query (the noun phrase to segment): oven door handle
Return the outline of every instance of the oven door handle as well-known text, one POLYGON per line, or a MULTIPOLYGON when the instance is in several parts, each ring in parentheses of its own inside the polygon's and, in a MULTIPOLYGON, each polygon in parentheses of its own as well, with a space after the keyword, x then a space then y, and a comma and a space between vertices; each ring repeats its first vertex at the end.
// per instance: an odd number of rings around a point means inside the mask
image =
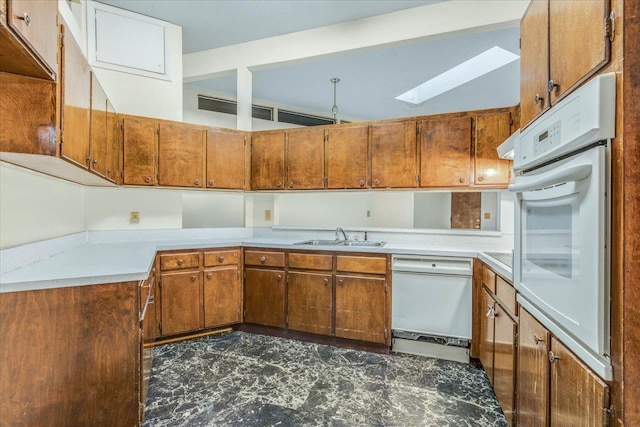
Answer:
POLYGON ((568 182, 575 182, 587 179, 592 174, 592 165, 586 164, 581 165, 576 165, 546 173, 529 177, 525 176, 519 176, 514 179, 514 183, 508 186, 509 192, 520 193, 543 188, 568 182))

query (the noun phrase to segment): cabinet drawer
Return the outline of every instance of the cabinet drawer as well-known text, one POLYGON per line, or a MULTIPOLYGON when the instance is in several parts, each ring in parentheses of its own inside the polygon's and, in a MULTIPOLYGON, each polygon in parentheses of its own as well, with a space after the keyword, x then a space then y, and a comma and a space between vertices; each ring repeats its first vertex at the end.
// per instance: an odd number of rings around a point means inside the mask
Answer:
POLYGON ((199 252, 190 252, 186 253, 180 253, 160 255, 161 270, 171 270, 180 269, 199 268, 199 252))
POLYGON ((492 293, 496 294, 496 275, 492 270, 485 266, 483 266, 482 279, 482 284, 489 289, 492 293))
POLYGON ((517 316, 516 292, 513 286, 499 276, 496 276, 496 295, 501 302, 503 306, 513 314, 517 316))
POLYGON ((315 254, 291 253, 289 255, 289 260, 288 264, 290 268, 299 269, 324 270, 332 270, 333 266, 333 255, 315 254))
POLYGON ((252 251, 245 251, 245 264, 248 265, 264 266, 279 267, 284 267, 284 252, 252 251))
POLYGON ((386 274, 387 268, 387 262, 386 258, 372 257, 344 256, 337 256, 337 270, 344 272, 369 273, 376 274, 386 274))
POLYGON ((238 263, 238 250, 227 250, 225 251, 216 251, 204 252, 204 266, 209 267, 221 265, 233 265, 238 263))

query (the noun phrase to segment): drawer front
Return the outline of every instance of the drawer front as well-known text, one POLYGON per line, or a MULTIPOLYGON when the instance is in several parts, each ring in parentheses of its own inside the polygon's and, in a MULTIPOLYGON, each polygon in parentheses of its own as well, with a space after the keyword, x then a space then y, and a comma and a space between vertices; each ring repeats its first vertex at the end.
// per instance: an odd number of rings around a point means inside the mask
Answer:
POLYGON ((187 253, 183 253, 165 254, 160 256, 161 270, 168 270, 183 269, 198 268, 200 263, 199 260, 199 252, 189 252, 187 253))
POLYGON ((288 264, 290 268, 299 269, 322 270, 332 270, 333 266, 333 255, 317 254, 291 253, 289 255, 289 260, 288 264))
POLYGON ((245 251, 245 264, 248 265, 262 266, 279 267, 284 267, 284 261, 285 257, 283 252, 254 251, 245 251))
POLYGON ((492 270, 485 266, 483 266, 482 281, 483 285, 488 288, 491 292, 495 294, 496 292, 496 275, 492 270))
POLYGON ((224 251, 214 251, 204 252, 204 267, 211 267, 225 265, 237 265, 239 257, 237 250, 228 250, 224 251))
POLYGON ((508 310, 513 314, 517 316, 516 291, 512 285, 499 276, 496 276, 496 295, 504 307, 508 310))
POLYGON ((339 256, 337 257, 337 270, 343 272, 367 273, 376 274, 386 274, 387 270, 387 259, 378 257, 339 256))

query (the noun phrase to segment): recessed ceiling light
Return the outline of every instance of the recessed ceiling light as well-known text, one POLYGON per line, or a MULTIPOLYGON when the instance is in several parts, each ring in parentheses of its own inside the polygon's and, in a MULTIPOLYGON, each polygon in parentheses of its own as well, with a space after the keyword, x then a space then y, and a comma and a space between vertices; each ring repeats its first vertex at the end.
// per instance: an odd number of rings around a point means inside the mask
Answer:
POLYGON ((510 63, 519 59, 519 55, 510 52, 497 46, 495 46, 474 57, 448 70, 437 76, 402 94, 395 98, 396 99, 417 106, 432 98, 500 68, 510 63))

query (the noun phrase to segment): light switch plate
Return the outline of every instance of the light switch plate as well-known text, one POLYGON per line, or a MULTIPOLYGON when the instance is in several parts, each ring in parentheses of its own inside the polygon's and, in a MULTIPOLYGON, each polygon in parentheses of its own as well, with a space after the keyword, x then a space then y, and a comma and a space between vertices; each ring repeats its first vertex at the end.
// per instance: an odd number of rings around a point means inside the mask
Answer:
POLYGON ((265 219, 267 221, 271 221, 272 215, 272 211, 270 210, 265 210, 264 220, 265 219))
POLYGON ((132 211, 130 214, 130 223, 133 224, 138 224, 140 219, 140 217, 139 212, 135 211, 132 211))

